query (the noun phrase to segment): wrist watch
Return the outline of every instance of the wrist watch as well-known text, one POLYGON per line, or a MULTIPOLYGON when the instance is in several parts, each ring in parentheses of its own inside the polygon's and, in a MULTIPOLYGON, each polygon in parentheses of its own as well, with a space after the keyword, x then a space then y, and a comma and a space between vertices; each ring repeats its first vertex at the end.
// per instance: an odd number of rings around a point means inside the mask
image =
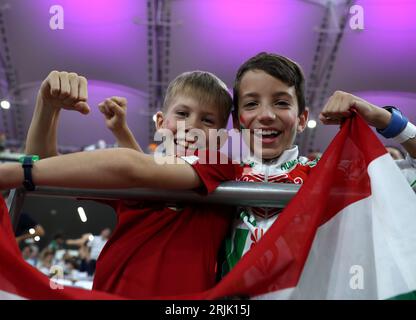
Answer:
POLYGON ((24 179, 23 184, 24 188, 28 191, 34 191, 35 189, 35 185, 33 182, 32 175, 32 171, 33 163, 39 160, 39 156, 37 155, 26 155, 19 158, 19 162, 22 163, 22 167, 24 171, 24 179))

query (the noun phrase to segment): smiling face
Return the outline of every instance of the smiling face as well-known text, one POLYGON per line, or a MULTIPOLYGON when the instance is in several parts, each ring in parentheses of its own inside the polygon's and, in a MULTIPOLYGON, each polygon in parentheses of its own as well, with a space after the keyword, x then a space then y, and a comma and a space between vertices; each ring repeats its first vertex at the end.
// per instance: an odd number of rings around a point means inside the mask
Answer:
POLYGON ((225 124, 224 120, 224 116, 219 107, 208 104, 203 104, 201 100, 191 96, 178 93, 173 99, 172 103, 167 109, 165 113, 161 112, 157 112, 156 125, 157 130, 164 129, 168 129, 173 134, 176 151, 176 155, 180 156, 189 154, 196 150, 209 147, 209 129, 218 129, 223 128, 225 124), (185 131, 185 135, 177 134, 181 124, 183 125, 182 129, 185 131), (195 129, 197 129, 202 134, 198 137, 191 133, 196 132, 195 129))
POLYGON ((250 150, 254 152, 254 138, 259 139, 262 151, 261 157, 266 160, 277 158, 286 150, 292 147, 297 133, 302 132, 305 128, 309 112, 305 110, 299 114, 298 103, 294 86, 290 87, 278 79, 261 70, 249 70, 242 76, 239 87, 238 94, 238 118, 234 121, 236 126, 250 130, 250 150))

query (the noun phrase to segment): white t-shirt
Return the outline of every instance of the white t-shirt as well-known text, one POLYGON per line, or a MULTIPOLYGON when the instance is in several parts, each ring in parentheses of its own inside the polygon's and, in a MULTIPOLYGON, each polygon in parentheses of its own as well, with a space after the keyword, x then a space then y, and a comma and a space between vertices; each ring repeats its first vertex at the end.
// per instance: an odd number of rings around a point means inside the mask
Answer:
POLYGON ((107 241, 107 239, 105 239, 99 235, 93 237, 95 238, 87 244, 91 249, 90 258, 94 260, 97 260, 104 246, 107 241))

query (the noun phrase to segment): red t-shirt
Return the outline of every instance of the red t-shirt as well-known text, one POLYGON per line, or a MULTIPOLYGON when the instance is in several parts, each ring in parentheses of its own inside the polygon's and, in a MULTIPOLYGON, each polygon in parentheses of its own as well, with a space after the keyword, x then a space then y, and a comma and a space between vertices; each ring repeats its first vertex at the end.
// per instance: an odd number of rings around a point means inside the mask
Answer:
MULTIPOLYGON (((186 206, 181 209, 176 209, 160 206, 151 206, 141 203, 130 207, 122 201, 117 201, 115 207, 118 218, 118 225, 98 258, 93 288, 129 298, 140 299, 158 296, 188 294, 206 290, 215 285, 217 264, 217 257, 221 244, 231 226, 233 209, 224 206, 202 205, 195 204, 186 206)), ((200 191, 206 194, 214 191, 221 182, 235 179, 235 167, 232 163, 211 165, 195 162, 192 166, 201 179, 203 186, 200 191)))

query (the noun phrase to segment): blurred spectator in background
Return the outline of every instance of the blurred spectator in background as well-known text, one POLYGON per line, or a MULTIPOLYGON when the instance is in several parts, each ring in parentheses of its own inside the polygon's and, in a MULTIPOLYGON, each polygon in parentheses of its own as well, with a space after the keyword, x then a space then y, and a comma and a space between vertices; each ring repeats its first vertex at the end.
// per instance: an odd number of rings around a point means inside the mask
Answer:
POLYGON ((91 151, 101 149, 105 149, 113 146, 109 145, 107 145, 106 141, 102 139, 99 139, 96 144, 94 144, 83 147, 83 151, 91 151))
POLYGON ((74 276, 74 272, 75 274, 77 272, 79 268, 78 263, 76 258, 72 257, 64 260, 65 264, 64 269, 64 275, 74 276))
POLYGON ((65 242, 64 237, 62 233, 56 233, 52 241, 49 243, 48 248, 54 252, 64 249, 64 246, 65 242))
POLYGON ((38 256, 39 248, 35 245, 24 245, 21 251, 23 259, 28 263, 33 266, 36 267, 38 263, 38 256))
POLYGON ((392 146, 385 146, 388 152, 395 161, 396 165, 400 168, 402 173, 410 183, 410 185, 414 190, 416 193, 416 170, 409 163, 409 155, 403 151, 402 150, 401 148, 392 146))
POLYGON ((94 237, 91 233, 86 233, 88 234, 83 234, 81 238, 77 239, 66 239, 65 243, 70 246, 76 246, 80 249, 78 249, 79 255, 78 254, 79 262, 79 270, 82 272, 86 272, 91 276, 93 275, 94 271, 91 267, 90 260, 90 251, 88 246, 87 245, 89 241, 94 237))
POLYGON ((36 267, 38 263, 39 247, 37 245, 33 244, 31 246, 30 244, 31 253, 29 257, 26 261, 33 266, 36 267))
POLYGON ((111 228, 106 228, 101 231, 100 235, 94 235, 90 233, 88 234, 84 234, 81 238, 77 239, 69 239, 64 242, 68 245, 73 245, 79 247, 79 251, 81 260, 80 271, 87 271, 89 275, 93 275, 95 272, 96 262, 102 250, 109 238, 111 234, 111 228))
POLYGON ((28 261, 30 259, 31 255, 32 254, 31 249, 29 245, 25 245, 25 247, 24 245, 21 251, 22 255, 22 256, 25 261, 28 261))
POLYGON ((54 265, 54 254, 53 250, 49 249, 50 248, 45 248, 41 253, 39 257, 39 261, 37 267, 41 272, 48 276, 50 275, 50 270, 52 266, 53 265, 54 265))
POLYGON ((91 267, 90 258, 90 249, 87 245, 87 241, 86 243, 79 247, 79 256, 78 254, 79 262, 79 271, 82 272, 87 272, 88 275, 92 276, 95 270, 94 271, 91 267))
POLYGON ((71 246, 75 246, 80 247, 87 244, 88 242, 88 241, 92 240, 92 236, 93 237, 91 233, 86 233, 81 236, 81 238, 75 239, 69 239, 65 240, 65 244, 71 246))
POLYGON ((387 150, 394 160, 400 160, 405 159, 405 156, 403 152, 399 148, 391 146, 386 146, 386 148, 387 150))
POLYGON ((93 236, 92 240, 87 245, 91 248, 90 253, 90 269, 92 273, 95 273, 96 263, 101 252, 109 238, 111 234, 111 230, 110 228, 106 228, 101 231, 100 235, 93 236))
POLYGON ((31 217, 28 213, 24 212, 22 212, 19 219, 15 234, 18 245, 20 245, 24 240, 35 238, 36 236, 40 237, 44 235, 46 233, 45 232, 42 226, 31 217))

